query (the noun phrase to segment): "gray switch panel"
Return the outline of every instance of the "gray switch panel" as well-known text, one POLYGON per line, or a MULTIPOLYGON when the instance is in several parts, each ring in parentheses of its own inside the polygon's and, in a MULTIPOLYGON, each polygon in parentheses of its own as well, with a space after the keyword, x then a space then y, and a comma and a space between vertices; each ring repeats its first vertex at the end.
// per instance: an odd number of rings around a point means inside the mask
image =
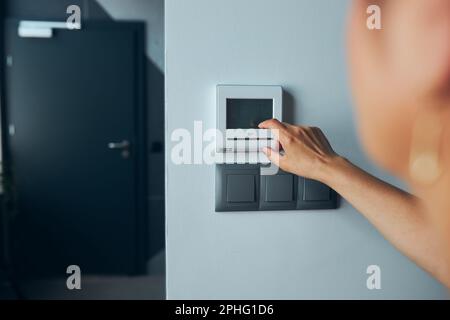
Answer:
POLYGON ((227 188, 226 194, 227 198, 227 202, 232 203, 251 203, 255 201, 255 182, 256 176, 252 175, 242 174, 230 174, 226 176, 227 188))
POLYGON ((280 170, 277 175, 261 175, 260 164, 218 164, 216 167, 215 182, 216 194, 216 212, 239 211, 257 211, 302 210, 335 209, 338 207, 338 198, 336 192, 320 182, 296 176, 280 170))
POLYGON ((259 165, 240 165, 230 164, 228 165, 216 165, 216 175, 215 179, 216 197, 216 211, 256 211, 259 207, 259 165))
POLYGON ((304 187, 303 200, 306 201, 329 201, 331 196, 331 191, 329 187, 321 183, 314 180, 306 179, 304 179, 304 187))
POLYGON ((294 197, 293 191, 294 187, 294 176, 287 174, 279 175, 261 177, 265 180, 265 186, 264 190, 265 194, 265 200, 268 202, 289 202, 293 201, 294 197))
POLYGON ((278 175, 264 175, 260 176, 261 182, 260 195, 261 193, 260 210, 282 210, 295 209, 296 205, 296 197, 298 186, 297 177, 291 174, 280 171, 278 175))

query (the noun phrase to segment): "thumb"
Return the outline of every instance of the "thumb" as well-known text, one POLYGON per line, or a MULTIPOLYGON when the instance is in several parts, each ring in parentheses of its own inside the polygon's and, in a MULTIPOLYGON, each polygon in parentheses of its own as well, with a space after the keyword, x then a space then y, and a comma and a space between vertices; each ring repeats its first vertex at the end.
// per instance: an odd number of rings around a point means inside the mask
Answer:
POLYGON ((267 147, 266 147, 262 149, 263 153, 267 156, 270 161, 277 166, 280 167, 280 166, 282 159, 281 159, 282 157, 279 152, 276 151, 271 148, 267 147))

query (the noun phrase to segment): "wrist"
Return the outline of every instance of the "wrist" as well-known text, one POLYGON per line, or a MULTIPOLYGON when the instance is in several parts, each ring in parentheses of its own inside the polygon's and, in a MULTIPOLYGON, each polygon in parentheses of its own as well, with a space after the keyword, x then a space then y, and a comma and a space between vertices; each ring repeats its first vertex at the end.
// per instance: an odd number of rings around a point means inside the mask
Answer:
POLYGON ((343 157, 338 155, 334 155, 324 160, 321 165, 319 169, 319 175, 317 180, 331 187, 332 188, 336 188, 334 187, 338 182, 340 177, 344 176, 344 173, 351 164, 347 159, 343 157))

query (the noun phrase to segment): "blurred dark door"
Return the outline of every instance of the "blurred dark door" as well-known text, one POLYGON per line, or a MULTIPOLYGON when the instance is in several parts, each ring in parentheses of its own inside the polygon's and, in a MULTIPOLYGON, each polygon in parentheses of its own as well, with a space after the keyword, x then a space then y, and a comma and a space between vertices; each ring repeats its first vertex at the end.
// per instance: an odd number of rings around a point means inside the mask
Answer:
POLYGON ((82 30, 54 29, 51 38, 22 37, 18 35, 18 22, 7 23, 6 44, 6 91, 8 155, 17 207, 14 223, 13 255, 16 268, 32 275, 48 274, 64 276, 68 265, 79 265, 82 273, 113 274, 142 272, 145 256, 145 172, 143 88, 143 30, 141 24, 104 22, 83 24, 82 30))

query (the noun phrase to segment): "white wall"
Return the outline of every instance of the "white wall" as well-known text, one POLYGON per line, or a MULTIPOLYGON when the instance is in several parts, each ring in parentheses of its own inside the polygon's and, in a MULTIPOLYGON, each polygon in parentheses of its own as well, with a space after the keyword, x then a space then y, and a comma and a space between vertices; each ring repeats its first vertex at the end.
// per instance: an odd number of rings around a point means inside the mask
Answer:
POLYGON ((170 161, 170 135, 175 128, 193 129, 194 120, 203 120, 205 128, 215 127, 215 84, 278 84, 283 86, 288 94, 286 105, 290 120, 299 123, 320 126, 327 134, 336 150, 360 165, 378 174, 365 159, 358 144, 353 122, 346 75, 344 36, 345 19, 348 2, 343 0, 166 0, 165 12, 166 48, 166 154, 167 295, 169 299, 196 298, 264 298, 287 299, 316 298, 446 298, 446 290, 399 253, 361 216, 347 202, 342 202, 340 209, 331 211, 303 211, 252 213, 214 213, 214 167, 205 165, 177 166, 170 161), (378 264, 382 270, 382 291, 369 291, 366 287, 366 267, 372 264, 378 264))

